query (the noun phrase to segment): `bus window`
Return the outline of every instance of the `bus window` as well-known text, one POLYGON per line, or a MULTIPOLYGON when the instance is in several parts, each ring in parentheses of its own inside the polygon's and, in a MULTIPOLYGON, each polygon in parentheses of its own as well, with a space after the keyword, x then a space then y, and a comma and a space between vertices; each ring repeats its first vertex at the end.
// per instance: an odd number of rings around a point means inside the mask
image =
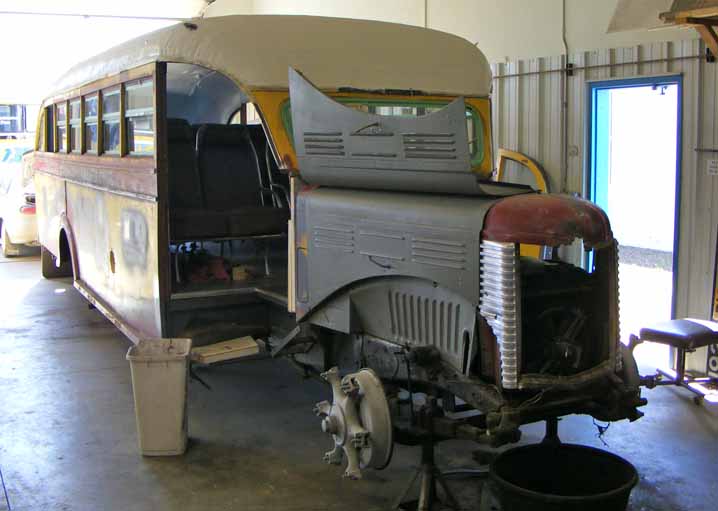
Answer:
POLYGON ((245 103, 244 105, 233 113, 228 123, 229 124, 246 124, 248 125, 261 124, 261 118, 258 111, 253 103, 245 103))
POLYGON ((80 100, 78 99, 69 102, 70 144, 70 152, 81 152, 81 115, 80 100))
POLYGON ((84 97, 84 114, 85 152, 90 153, 97 154, 98 150, 98 94, 96 94, 84 97))
POLYGON ((45 151, 49 152, 54 152, 55 129, 54 116, 54 107, 51 105, 45 109, 46 145, 45 151))
POLYGON ((102 92, 102 115, 103 137, 103 152, 107 154, 120 154, 120 89, 102 92))
POLYGON ((45 117, 46 119, 45 112, 44 108, 41 112, 41 116, 40 121, 38 125, 39 127, 37 139, 37 144, 35 148, 38 151, 45 151, 45 136, 46 130, 45 117))
POLYGON ((125 97, 126 112, 125 116, 128 152, 132 155, 152 155, 154 151, 153 84, 151 79, 146 79, 126 86, 125 97))
POLYGON ((56 105, 57 139, 57 146, 56 148, 58 152, 67 152, 67 109, 67 104, 64 102, 56 105))

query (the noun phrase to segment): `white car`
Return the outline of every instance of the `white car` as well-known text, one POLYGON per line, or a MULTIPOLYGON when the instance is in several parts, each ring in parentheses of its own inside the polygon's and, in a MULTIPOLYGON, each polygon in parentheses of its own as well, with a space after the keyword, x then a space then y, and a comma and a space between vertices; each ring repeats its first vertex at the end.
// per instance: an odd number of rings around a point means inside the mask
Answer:
POLYGON ((21 164, 3 165, 0 171, 3 175, 0 181, 0 216, 2 252, 4 256, 15 256, 20 255, 22 246, 38 246, 38 240, 34 186, 32 179, 24 179, 21 164))

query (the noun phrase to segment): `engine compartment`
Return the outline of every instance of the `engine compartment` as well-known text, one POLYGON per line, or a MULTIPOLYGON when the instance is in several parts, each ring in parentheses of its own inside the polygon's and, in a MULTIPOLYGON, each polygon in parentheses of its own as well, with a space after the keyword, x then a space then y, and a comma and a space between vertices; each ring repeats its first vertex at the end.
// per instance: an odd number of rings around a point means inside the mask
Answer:
POLYGON ((596 366, 607 359, 609 342, 606 322, 605 297, 601 297, 601 288, 595 274, 559 260, 539 260, 522 256, 520 264, 521 270, 522 344, 521 364, 523 373, 559 376, 571 376, 596 366))

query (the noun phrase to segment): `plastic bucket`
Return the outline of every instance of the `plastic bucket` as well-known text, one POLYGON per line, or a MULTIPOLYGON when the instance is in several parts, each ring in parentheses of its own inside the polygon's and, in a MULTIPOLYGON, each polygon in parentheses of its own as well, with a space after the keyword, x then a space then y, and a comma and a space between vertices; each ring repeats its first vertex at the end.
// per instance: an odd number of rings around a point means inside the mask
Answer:
POLYGON ((639 482, 635 467, 623 458, 602 450, 586 446, 567 444, 536 444, 510 449, 497 456, 490 466, 489 476, 493 492, 503 511, 566 511, 570 510, 593 511, 625 511, 631 490, 639 482))
POLYGON ((129 348, 126 358, 130 362, 139 446, 141 454, 149 456, 162 456, 184 454, 187 442, 187 392, 191 339, 150 339, 141 341, 129 348))

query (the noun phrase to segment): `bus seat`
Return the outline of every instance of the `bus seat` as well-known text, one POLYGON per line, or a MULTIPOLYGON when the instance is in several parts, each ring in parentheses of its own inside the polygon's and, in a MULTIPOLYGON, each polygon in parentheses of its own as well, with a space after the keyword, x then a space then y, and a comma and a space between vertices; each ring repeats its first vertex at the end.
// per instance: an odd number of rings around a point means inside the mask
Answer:
POLYGON ((201 182, 197 166, 195 148, 195 137, 189 124, 185 119, 167 118, 168 155, 168 167, 171 239, 175 240, 180 239, 184 240, 217 236, 225 236, 228 230, 228 225, 226 215, 206 210, 203 199, 201 182))
POLYGON ((191 127, 185 119, 167 118, 169 183, 170 197, 170 206, 175 209, 180 208, 203 208, 203 199, 200 179, 196 164, 195 143, 191 127))
POLYGON ((273 207, 272 192, 263 185, 258 157, 246 126, 232 125, 206 124, 199 127, 197 135, 197 150, 199 174, 204 195, 204 204, 208 210, 224 212, 227 216, 228 236, 249 236, 286 233, 289 210, 285 207, 273 207))

